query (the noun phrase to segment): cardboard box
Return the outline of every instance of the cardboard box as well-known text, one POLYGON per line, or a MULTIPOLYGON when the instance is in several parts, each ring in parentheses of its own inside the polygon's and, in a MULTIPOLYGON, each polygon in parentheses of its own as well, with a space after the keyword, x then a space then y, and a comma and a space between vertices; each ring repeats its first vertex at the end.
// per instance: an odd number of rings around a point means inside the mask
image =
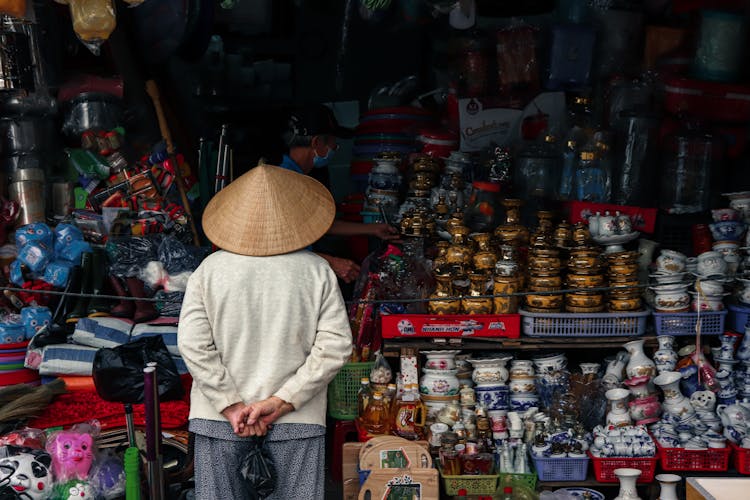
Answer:
POLYGON ((469 338, 484 338, 489 337, 520 338, 520 314, 482 315, 429 315, 407 314, 405 315, 381 315, 382 338, 409 338, 414 337, 439 338, 446 337, 469 338))

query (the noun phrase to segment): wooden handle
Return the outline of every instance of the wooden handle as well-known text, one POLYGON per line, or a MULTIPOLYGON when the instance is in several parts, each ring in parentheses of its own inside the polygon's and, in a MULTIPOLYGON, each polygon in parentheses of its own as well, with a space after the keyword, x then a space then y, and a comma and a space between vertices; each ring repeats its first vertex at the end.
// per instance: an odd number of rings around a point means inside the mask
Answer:
POLYGON ((145 85, 146 87, 146 91, 152 100, 157 117, 161 134, 166 144, 167 152, 171 155, 173 155, 175 151, 171 136, 161 103, 159 90, 154 80, 148 80, 145 85))
POLYGON ((174 148, 168 126, 161 104, 159 91, 155 81, 150 80, 146 82, 146 90, 153 102, 159 123, 160 130, 167 147, 167 151, 173 163, 175 174, 175 182, 177 183, 181 201, 188 217, 195 246, 200 246, 200 240, 185 189, 184 182, 180 166, 174 155, 174 148))

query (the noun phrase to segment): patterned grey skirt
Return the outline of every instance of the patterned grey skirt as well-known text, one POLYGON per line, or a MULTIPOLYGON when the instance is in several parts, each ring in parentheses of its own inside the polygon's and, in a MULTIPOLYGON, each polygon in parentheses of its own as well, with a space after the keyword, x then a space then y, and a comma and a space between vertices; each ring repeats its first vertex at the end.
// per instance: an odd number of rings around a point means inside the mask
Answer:
MULTIPOLYGON (((325 430, 323 426, 307 424, 276 424, 268 433, 266 441, 277 472, 277 486, 272 495, 266 498, 272 500, 309 499, 324 499, 325 430)), ((189 425, 189 430, 195 433, 195 499, 200 500, 246 500, 249 496, 239 472, 243 458, 253 447, 251 439, 236 436, 227 422, 193 419, 189 425)))

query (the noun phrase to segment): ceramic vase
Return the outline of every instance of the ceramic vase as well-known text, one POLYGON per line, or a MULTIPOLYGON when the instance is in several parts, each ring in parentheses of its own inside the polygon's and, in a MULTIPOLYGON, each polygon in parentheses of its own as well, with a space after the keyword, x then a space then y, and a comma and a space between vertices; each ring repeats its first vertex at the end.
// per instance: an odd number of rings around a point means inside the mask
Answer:
POLYGON ((423 369, 423 376, 421 377, 420 392, 431 396, 450 396, 457 395, 460 388, 457 376, 457 370, 443 370, 423 369))
POLYGON ((647 376, 642 376, 640 377, 636 377, 625 380, 624 383, 630 388, 630 392, 633 399, 641 399, 646 398, 650 396, 648 388, 648 384, 651 378, 647 376))
POLYGON ((664 401, 663 406, 666 411, 673 415, 683 418, 694 414, 695 411, 690 402, 680 391, 680 382, 682 378, 682 373, 671 371, 667 371, 659 375, 654 379, 654 383, 660 387, 664 394, 664 401))
POLYGON ((674 345, 674 336, 662 335, 657 337, 659 348, 653 355, 653 360, 659 373, 666 371, 671 371, 675 369, 678 360, 678 356, 673 347, 674 345))
POLYGON ((745 332, 740 345, 736 353, 736 359, 743 361, 750 361, 750 327, 746 327, 745 332))
POLYGON ((658 421, 661 413, 661 404, 656 396, 650 396, 648 397, 634 400, 629 402, 630 412, 630 417, 634 420, 636 425, 647 425, 658 421))
POLYGON ((678 475, 674 474, 660 474, 654 477, 660 483, 660 492, 658 500, 679 500, 677 493, 677 486, 680 482, 682 478, 678 475))
POLYGON ((645 343, 645 339, 639 339, 626 343, 623 347, 628 351, 630 358, 626 367, 626 373, 629 378, 632 378, 646 376, 652 377, 656 375, 656 367, 654 363, 645 353, 643 348, 645 343))
POLYGON ((618 495, 614 500, 641 500, 637 493, 636 483, 642 472, 641 470, 629 468, 619 468, 614 470, 614 473, 618 479, 620 486, 618 495))
POLYGON ((473 367, 472 380, 479 386, 488 386, 505 385, 508 379, 509 373, 506 367, 506 363, 510 358, 510 356, 497 358, 487 359, 473 359, 469 360, 473 367))
POLYGON ((606 419, 606 423, 608 426, 619 427, 629 425, 632 423, 629 415, 627 400, 628 402, 629 390, 618 388, 616 389, 612 389, 606 392, 605 395, 610 404, 610 410, 607 414, 606 419))
MULTIPOLYGON (((461 307, 461 299, 449 299, 447 300, 433 300, 428 302, 427 309, 430 314, 442 315, 449 314, 459 314, 461 307)), ((449 274, 444 274, 435 276, 436 284, 436 289, 429 299, 446 299, 453 296, 452 276, 449 274)))
POLYGON ((481 297, 488 294, 488 279, 487 275, 479 273, 473 273, 469 275, 470 284, 469 295, 462 298, 461 302, 463 313, 472 315, 477 314, 491 314, 493 309, 493 302, 491 297, 481 297))

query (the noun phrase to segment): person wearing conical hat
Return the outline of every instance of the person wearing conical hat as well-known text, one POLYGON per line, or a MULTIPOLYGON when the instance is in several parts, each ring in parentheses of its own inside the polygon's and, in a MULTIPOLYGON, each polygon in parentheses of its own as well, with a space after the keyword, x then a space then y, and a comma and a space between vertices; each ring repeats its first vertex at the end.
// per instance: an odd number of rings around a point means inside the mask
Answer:
MULTIPOLYGON (((331 109, 323 105, 315 105, 296 109, 289 117, 287 130, 283 133, 283 139, 288 149, 288 154, 284 155, 280 164, 281 167, 298 173, 309 174, 315 169, 321 169, 327 167, 338 148, 337 138, 349 138, 352 134, 351 130, 340 126, 331 109)), ((359 235, 376 237, 386 241, 399 239, 398 230, 389 224, 383 223, 367 224, 347 221, 335 220, 327 233, 336 236, 350 236, 359 235)), ((359 276, 360 266, 350 259, 335 256, 321 252, 315 252, 329 262, 339 278, 348 284, 359 276)))
POLYGON ((254 448, 254 436, 264 436, 278 475, 272 499, 324 498, 326 387, 351 355, 352 336, 345 306, 334 271, 324 259, 306 249, 329 229, 335 216, 335 204, 329 191, 315 179, 274 166, 262 165, 250 170, 215 195, 206 206, 202 221, 207 238, 220 249, 206 258, 190 277, 184 297, 178 328, 178 348, 193 378, 189 428, 195 435, 195 472, 197 500, 252 498, 240 473, 243 458, 254 448))

